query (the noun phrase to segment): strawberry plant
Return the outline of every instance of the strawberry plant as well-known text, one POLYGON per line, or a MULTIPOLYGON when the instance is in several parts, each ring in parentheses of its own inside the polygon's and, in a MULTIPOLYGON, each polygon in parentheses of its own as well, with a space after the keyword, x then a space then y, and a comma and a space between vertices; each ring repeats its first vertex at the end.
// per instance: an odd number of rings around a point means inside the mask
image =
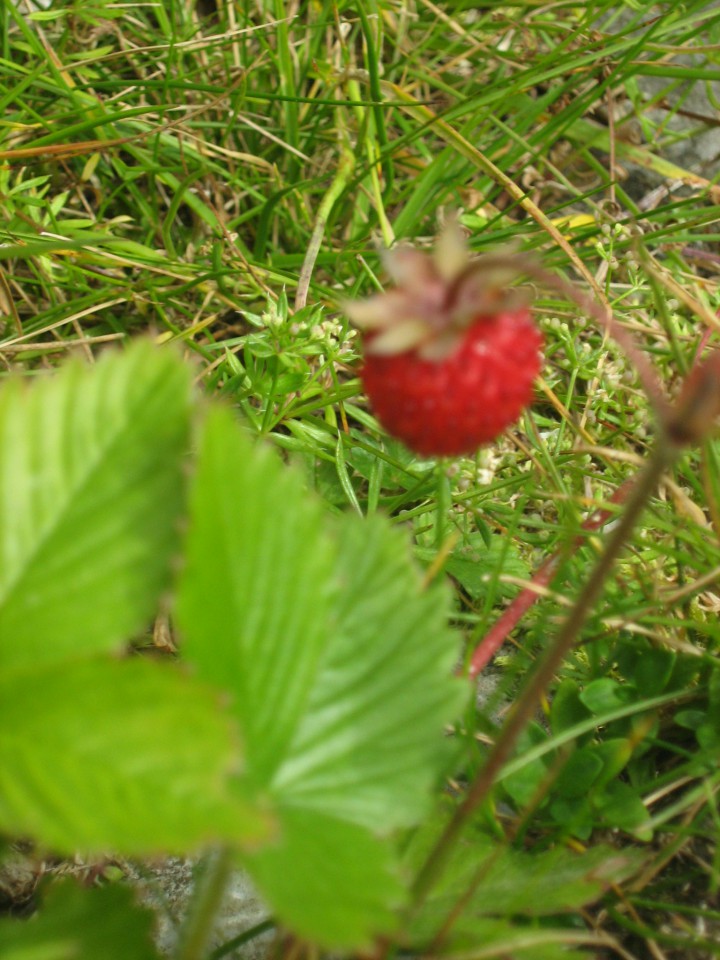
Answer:
MULTIPOLYGON (((2 601, 0 605, 0 826, 7 837, 30 837, 40 850, 61 854, 142 856, 216 849, 209 862, 218 898, 233 863, 245 865, 268 903, 276 924, 301 940, 336 950, 368 949, 381 938, 403 937, 420 949, 444 934, 447 910, 468 883, 475 892, 451 942, 462 942, 472 928, 502 945, 527 936, 507 919, 569 912, 638 867, 633 851, 611 855, 609 872, 596 869, 610 854, 600 846, 588 858, 566 850, 515 857, 483 829, 432 885, 425 882, 444 821, 450 830, 458 815, 435 793, 458 759, 444 727, 459 718, 468 689, 451 674, 460 651, 446 625, 449 598, 442 587, 424 587, 400 534, 380 518, 332 517, 303 488, 301 476, 252 439, 227 409, 197 400, 190 388, 190 369, 172 353, 140 341, 122 354, 105 354, 93 369, 75 362, 30 387, 12 380, 0 392, 2 601), (503 873, 567 874, 566 893, 540 907, 511 882, 505 901, 494 882, 472 880, 479 858, 503 873), (134 643, 162 599, 170 604, 180 643, 180 658, 147 658, 134 643)), ((124 930, 113 939, 117 956, 150 956, 148 909, 135 907, 125 889, 78 892, 66 883, 48 889, 36 922, 0 920, 0 957, 47 949, 52 956, 94 956, 102 939, 98 917, 115 917, 124 930)), ((192 911, 177 956, 203 956, 217 903, 192 911)))
POLYGON ((392 927, 392 908, 403 900, 389 836, 422 818, 446 758, 443 728, 460 706, 461 687, 450 675, 458 651, 444 624, 445 592, 421 590, 399 534, 349 516, 333 524, 271 452, 256 447, 223 408, 191 416, 190 370, 173 355, 141 343, 122 356, 105 356, 93 371, 74 365, 28 390, 12 382, 2 393, 2 669, 0 757, 0 820, 4 833, 32 837, 46 849, 68 854, 187 852, 212 842, 242 852, 269 901, 296 933, 335 947, 357 946, 392 927), (181 556, 175 603, 183 664, 160 663, 121 652, 170 586, 181 556))
MULTIPOLYGON (((614 655, 632 663, 641 707, 608 675, 583 686, 566 679, 554 695, 549 732, 527 720, 562 656, 566 656, 621 539, 613 536, 574 607, 458 805, 438 800, 437 788, 460 760, 444 728, 459 718, 468 689, 451 674, 459 652, 446 623, 449 611, 445 589, 425 585, 409 559, 403 536, 378 517, 330 516, 271 450, 251 439, 229 410, 193 396, 189 368, 171 352, 140 341, 122 354, 107 354, 91 369, 76 362, 30 387, 12 379, 0 392, 0 487, 2 491, 0 639, 0 826, 7 837, 25 837, 54 855, 133 856, 214 849, 208 860, 209 886, 201 887, 178 947, 178 958, 201 957, 212 934, 214 914, 233 863, 247 867, 269 905, 275 924, 298 941, 336 950, 365 950, 396 938, 418 950, 483 940, 493 949, 543 956, 543 943, 583 944, 588 937, 551 930, 529 934, 531 919, 571 912, 638 868, 644 858, 632 849, 514 853, 475 817, 494 783, 519 810, 532 805, 557 825, 555 834, 586 838, 599 818, 647 840, 653 832, 632 785, 642 774, 641 736, 622 723, 670 700, 693 678, 671 653, 622 647, 614 655), (180 642, 180 661, 148 658, 129 645, 162 601, 170 606, 180 642), (565 876, 554 897, 536 901, 530 891, 549 877, 565 876), (616 778, 627 766, 631 785, 616 778), (601 726, 600 739, 581 739, 601 726)), ((103 940, 98 917, 114 917, 123 930, 113 941, 118 956, 152 956, 147 909, 134 906, 125 889, 79 892, 65 884, 50 889, 35 922, 0 920, 0 956, 11 958, 40 949, 59 957, 93 957, 103 940)), ((704 431, 717 413, 715 386, 705 390, 710 362, 690 377, 668 435, 704 431)), ((709 759, 716 752, 717 670, 713 670, 706 704, 696 696, 675 722, 694 730, 709 759)), ((622 514, 621 535, 677 441, 662 441, 622 514)))

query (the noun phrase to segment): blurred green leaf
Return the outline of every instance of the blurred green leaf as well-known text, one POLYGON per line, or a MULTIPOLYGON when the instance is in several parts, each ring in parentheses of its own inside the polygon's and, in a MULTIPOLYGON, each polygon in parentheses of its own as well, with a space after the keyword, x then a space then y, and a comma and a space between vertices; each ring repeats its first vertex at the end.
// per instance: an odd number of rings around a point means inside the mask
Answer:
POLYGON ((590 790, 603 767, 603 762, 597 754, 593 746, 586 746, 575 751, 570 756, 552 787, 552 793, 571 798, 581 797, 590 790))
POLYGON ((606 823, 632 834, 641 840, 652 840, 652 831, 649 825, 649 817, 646 809, 636 791, 629 784, 615 780, 609 783, 601 795, 594 800, 599 813, 606 823))
POLYGON ((153 937, 155 917, 152 911, 135 905, 133 890, 120 884, 85 889, 69 879, 51 885, 37 911, 27 920, 0 919, 0 960, 127 960, 159 960, 159 955, 153 944, 153 937))
POLYGON ((561 681, 554 693, 551 704, 550 715, 550 722, 553 734, 557 735, 591 717, 591 712, 581 699, 579 686, 574 680, 566 679, 561 681))
POLYGON ((247 774, 258 786, 267 787, 286 755, 306 706, 323 651, 329 643, 334 547, 323 529, 322 504, 306 494, 295 471, 282 467, 269 445, 253 443, 226 408, 214 408, 209 414, 200 438, 199 459, 191 495, 191 513, 184 568, 179 587, 177 619, 183 635, 183 655, 203 678, 232 693, 232 707, 241 724, 245 739, 247 774))
POLYGON ((672 674, 676 659, 676 654, 670 650, 658 647, 651 647, 642 653, 637 662, 632 673, 626 676, 633 682, 642 696, 647 697, 655 696, 665 689, 672 674))
POLYGON ((632 875, 644 860, 644 855, 630 849, 616 850, 606 845, 599 844, 581 853, 560 847, 537 853, 525 853, 507 849, 491 866, 473 897, 474 908, 483 914, 548 916, 576 910, 600 897, 611 883, 618 883, 632 875))
POLYGON ((692 708, 679 710, 673 717, 674 721, 679 727, 690 730, 697 730, 705 722, 707 715, 705 711, 692 708))
MULTIPOLYGON (((490 536, 489 544, 481 532, 468 535, 448 558, 445 564, 445 571, 458 582, 472 599, 482 598, 488 592, 488 581, 505 575, 524 580, 529 580, 531 575, 530 568, 520 556, 514 545, 500 536, 490 536)), ((513 596, 518 590, 517 586, 499 581, 494 589, 497 596, 504 597, 513 596)), ((418 550, 418 555, 428 562, 432 562, 436 552, 429 550, 418 550)))
POLYGON ((268 836, 268 821, 230 793, 230 775, 239 767, 240 747, 236 730, 216 691, 168 666, 140 658, 117 662, 98 658, 66 663, 59 672, 54 664, 8 672, 0 680, 0 828, 10 834, 31 836, 53 850, 71 854, 80 849, 101 853, 110 850, 126 854, 183 851, 220 838, 241 842, 268 836))
POLYGON ((333 611, 333 633, 296 736, 273 784, 284 801, 336 815, 384 832, 416 822, 428 809, 430 789, 446 755, 446 743, 440 734, 444 725, 459 711, 466 692, 463 684, 451 676, 457 655, 456 639, 446 626, 447 598, 444 590, 424 589, 418 572, 412 565, 405 537, 380 518, 364 520, 346 514, 337 525, 339 549, 335 574, 343 590, 338 592, 333 611))
POLYGON ((199 463, 192 493, 186 564, 180 585, 177 611, 185 657, 204 678, 227 690, 246 739, 246 777, 250 790, 260 791, 280 820, 280 833, 275 842, 255 849, 248 861, 265 895, 284 923, 303 935, 331 947, 365 946, 389 924, 388 902, 398 902, 400 890, 391 874, 393 846, 377 839, 398 827, 415 823, 428 809, 432 789, 446 758, 443 728, 461 706, 465 687, 451 675, 458 651, 446 624, 448 599, 444 592, 424 589, 420 573, 413 568, 406 540, 385 521, 343 516, 334 523, 270 449, 252 442, 227 410, 211 410, 200 440, 199 463))
MULTIPOLYGON (((504 777, 502 781, 502 786, 517 806, 521 808, 531 803, 534 799, 538 790, 547 777, 550 756, 546 755, 523 763, 520 768, 504 777)), ((537 724, 532 723, 523 733, 519 739, 517 751, 518 757, 522 758, 524 753, 539 744, 547 741, 548 737, 544 730, 537 724)))
POLYGON ((182 455, 187 443, 191 370, 173 353, 140 340, 123 354, 106 353, 94 367, 72 362, 51 378, 42 378, 30 387, 11 379, 0 388, 0 665, 13 666, 55 662, 84 653, 115 649, 152 614, 161 590, 169 584, 171 558, 178 546, 177 530, 184 492, 182 455))
POLYGON ((615 680, 609 677, 602 677, 590 682, 580 693, 580 700, 593 714, 600 715, 613 711, 627 703, 632 695, 632 690, 622 686, 615 680))
POLYGON ((568 798, 559 796, 553 798, 549 805, 549 812, 557 824, 562 828, 563 836, 569 835, 585 841, 589 839, 598 819, 590 800, 586 797, 580 797, 568 798))
POLYGON ((369 829, 313 811, 285 808, 279 812, 280 828, 278 838, 270 845, 251 851, 244 860, 262 891, 268 896, 275 912, 297 935, 321 942, 333 949, 369 949, 374 937, 390 932, 397 926, 397 909, 403 904, 405 892, 399 880, 391 846, 376 837, 369 829))
POLYGON ((720 666, 714 665, 710 673, 708 685, 709 701, 709 716, 720 725, 720 666))
MULTIPOLYGON (((538 852, 517 851, 476 831, 453 849, 447 868, 422 911, 412 919, 411 934, 415 947, 420 950, 431 941, 460 902, 466 904, 457 924, 450 930, 449 948, 456 948, 465 941, 468 933, 476 931, 478 918, 515 916, 540 917, 572 913, 601 897, 610 884, 622 882, 638 870, 645 859, 644 853, 631 849, 617 850, 602 843, 581 853, 561 846, 538 852)), ((435 823, 424 826, 414 837, 406 854, 410 865, 422 863, 443 825, 435 823)), ((477 940, 469 939, 468 946, 477 946, 477 940)))
POLYGON ((696 729, 696 736, 700 746, 707 750, 713 751, 720 747, 720 667, 715 666, 710 672, 708 683, 708 710, 706 718, 696 729))
POLYGON ((506 919, 492 919, 469 917, 462 917, 453 929, 451 939, 452 949, 442 952, 445 960, 513 960, 569 960, 587 958, 588 954, 573 949, 572 945, 592 944, 592 935, 578 932, 526 923, 513 923, 506 919))
POLYGON ((633 744, 630 739, 620 738, 613 738, 594 745, 594 752, 597 758, 601 761, 603 766, 601 775, 598 777, 595 787, 603 786, 620 773, 627 765, 633 754, 633 744))

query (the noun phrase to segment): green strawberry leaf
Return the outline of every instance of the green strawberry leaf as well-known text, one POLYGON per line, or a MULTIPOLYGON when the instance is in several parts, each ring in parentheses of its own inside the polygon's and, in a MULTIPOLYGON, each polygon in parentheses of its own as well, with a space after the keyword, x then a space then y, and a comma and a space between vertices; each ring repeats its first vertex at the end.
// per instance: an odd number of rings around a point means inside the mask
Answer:
POLYGON ((30 920, 0 919, 0 960, 99 960, 159 960, 159 955, 153 945, 154 917, 152 911, 133 904, 133 893, 131 888, 115 885, 83 889, 68 879, 50 886, 40 907, 30 920))
POLYGON ((635 873, 645 858, 644 854, 631 848, 616 850, 606 845, 599 844, 580 854, 568 848, 558 847, 538 853, 528 853, 507 849, 500 855, 487 872, 473 898, 473 908, 485 915, 519 915, 542 916, 572 912, 602 896, 611 883, 619 883, 635 873))
POLYGON ((30 835, 55 851, 71 854, 78 849, 97 852, 112 850, 128 855, 185 850, 222 838, 242 842, 268 835, 268 822, 232 793, 231 778, 240 754, 237 735, 217 692, 172 667, 142 658, 119 661, 90 658, 64 664, 61 672, 53 665, 7 672, 0 680, 0 830, 16 835, 30 835))
POLYGON ((404 891, 397 876, 391 845, 379 839, 368 829, 312 811, 285 809, 279 812, 280 829, 277 839, 268 846, 250 851, 244 859, 258 886, 272 904, 274 911, 295 934, 337 950, 370 948, 374 936, 391 933, 397 922, 397 908, 403 903, 404 891))
POLYGON ((550 710, 550 722, 553 734, 557 735, 588 719, 591 715, 591 711, 582 701, 580 697, 580 688, 574 680, 564 679, 559 684, 553 695, 550 710))
POLYGON ((450 676, 456 654, 452 636, 446 628, 446 595, 424 589, 402 537, 379 520, 369 523, 348 515, 333 524, 295 476, 268 450, 253 443, 224 409, 211 411, 200 439, 199 463, 192 492, 186 568, 180 582, 177 613, 185 655, 200 676, 226 689, 246 740, 246 782, 266 799, 280 824, 278 838, 247 855, 250 869, 280 920, 302 935, 330 947, 361 947, 390 927, 389 906, 400 900, 400 887, 392 875, 393 843, 378 839, 396 827, 414 823, 428 808, 431 787, 440 775, 444 756, 443 727, 459 707, 463 687, 450 676))
POLYGON ((186 547, 186 562, 179 587, 177 617, 183 636, 183 654, 201 677, 233 694, 232 706, 243 726, 248 776, 260 786, 268 784, 287 751, 306 704, 329 634, 330 592, 333 576, 334 550, 322 529, 323 515, 320 503, 307 496, 295 472, 282 467, 269 447, 252 443, 225 408, 212 408, 202 431, 197 472, 191 493, 190 522, 186 547))
POLYGON ((172 353, 141 341, 122 354, 106 354, 93 368, 72 362, 56 375, 31 385, 10 379, 0 391, 0 663, 7 666, 57 662, 68 656, 116 648, 152 614, 159 595, 169 582, 170 560, 177 547, 177 529, 183 494, 182 452, 186 448, 190 390, 190 370, 172 353))
POLYGON ((338 526, 340 549, 335 572, 342 587, 335 602, 334 634, 314 683, 306 711, 272 786, 284 802, 337 815, 375 829, 381 824, 385 830, 414 823, 427 812, 431 786, 446 754, 440 732, 446 722, 460 710, 465 687, 450 678, 457 654, 455 637, 446 629, 447 609, 445 591, 423 590, 420 578, 410 562, 406 539, 379 518, 364 521, 346 514, 338 526))

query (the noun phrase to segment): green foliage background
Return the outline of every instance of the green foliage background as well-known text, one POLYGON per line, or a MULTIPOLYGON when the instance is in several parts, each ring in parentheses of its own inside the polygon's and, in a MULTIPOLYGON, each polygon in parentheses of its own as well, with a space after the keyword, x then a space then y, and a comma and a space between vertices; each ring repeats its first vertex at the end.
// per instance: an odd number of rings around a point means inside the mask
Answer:
MULTIPOLYGON (((620 511, 617 494, 653 444, 653 410, 620 348, 563 296, 538 289, 535 304, 547 359, 532 412, 492 448, 439 472, 381 433, 360 391, 358 342, 339 309, 343 298, 371 293, 386 282, 377 248, 405 238, 427 247, 446 213, 458 210, 477 253, 513 241, 612 309, 656 366, 669 396, 716 335, 718 186, 715 156, 720 16, 706 1, 566 4, 291 0, 123 5, 58 1, 42 10, 8 0, 0 5, 0 328, 0 823, 8 836, 29 835, 60 853, 194 850, 220 839, 248 863, 281 920, 320 943, 355 946, 399 925, 420 940, 437 933, 432 899, 420 919, 398 915, 417 862, 402 857, 411 824, 443 821, 432 801, 445 774, 456 798, 479 767, 523 681, 583 586, 605 533, 581 528, 597 508, 620 511), (460 714, 448 676, 457 652, 474 648, 542 563, 557 554, 557 571, 494 660, 490 697, 460 714), (184 666, 125 654, 153 648, 148 624, 176 593, 184 666), (126 343, 146 331, 184 356, 126 343), (206 416, 198 393, 224 398, 224 411, 206 416), (92 377, 80 363, 49 376, 72 353, 96 365, 92 377), (124 362, 101 354, 113 341, 123 346, 124 362)), ((720 492, 717 439, 685 453, 659 488, 573 652, 474 826, 471 846, 491 862, 446 951, 474 946, 473 956, 551 957, 585 949, 675 959, 718 955, 718 596, 720 492), (584 878, 597 859, 616 865, 614 888, 577 879, 584 901, 550 897, 552 872, 584 878), (504 899, 493 858, 519 883, 504 899)), ((51 886, 33 925, 3 919, 0 956, 94 954, 95 905, 51 886), (88 910, 84 946, 61 921, 88 910)), ((96 909, 128 910, 119 889, 96 909)))

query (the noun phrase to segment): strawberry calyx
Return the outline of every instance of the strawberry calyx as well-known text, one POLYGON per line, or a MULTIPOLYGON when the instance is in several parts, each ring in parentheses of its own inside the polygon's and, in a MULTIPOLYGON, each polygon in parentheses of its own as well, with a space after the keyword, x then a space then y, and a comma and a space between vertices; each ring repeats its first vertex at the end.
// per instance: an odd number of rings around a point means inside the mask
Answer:
POLYGON ((360 373, 365 392, 377 419, 387 431, 421 456, 456 456, 470 454, 496 439, 507 427, 516 422, 532 398, 534 383, 540 368, 542 338, 532 318, 526 295, 512 284, 523 274, 524 258, 503 252, 471 260, 465 238, 454 223, 439 236, 432 254, 424 253, 410 246, 401 246, 385 254, 385 266, 396 285, 384 293, 344 304, 349 317, 364 333, 364 362, 360 373))
POLYGON ((361 300, 347 301, 343 307, 354 325, 366 333, 365 348, 367 353, 389 356, 413 350, 424 360, 440 362, 459 348, 466 330, 478 322, 491 322, 496 315, 523 309, 529 300, 525 292, 510 285, 520 272, 511 254, 482 256, 471 259, 465 237, 456 222, 452 222, 440 233, 432 253, 425 253, 405 243, 383 254, 384 265, 395 285, 391 290, 361 300))

